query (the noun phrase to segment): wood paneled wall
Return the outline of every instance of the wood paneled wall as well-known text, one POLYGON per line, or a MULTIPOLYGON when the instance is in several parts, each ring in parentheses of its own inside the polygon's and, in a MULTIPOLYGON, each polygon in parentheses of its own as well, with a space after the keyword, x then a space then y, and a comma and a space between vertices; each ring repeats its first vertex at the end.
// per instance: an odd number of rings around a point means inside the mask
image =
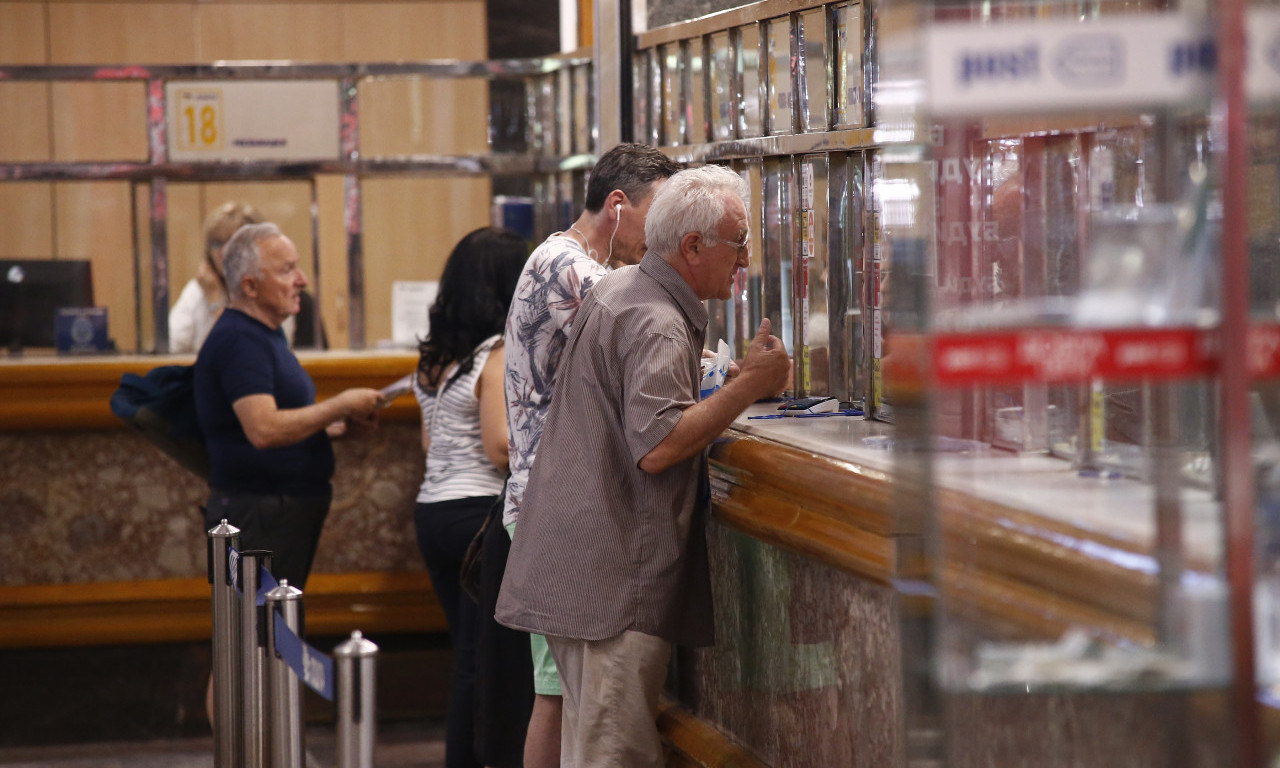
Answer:
MULTIPOLYGON (((0 64, 178 64, 271 59, 310 62, 402 61, 446 58, 476 60, 487 58, 484 0, 293 2, 289 0, 248 2, 142 0, 138 2, 0 1, 0 64)), ((109 307, 110 333, 122 351, 149 351, 154 345, 150 303, 135 301, 135 282, 150 296, 148 185, 117 181, 0 183, 0 257, 92 259, 97 303, 109 307), (142 269, 135 268, 135 237, 142 269)), ((491 187, 487 178, 412 178, 363 181, 366 341, 370 346, 390 337, 390 293, 393 280, 437 279, 452 245, 465 233, 488 222, 491 187)), ((347 266, 341 177, 321 177, 314 181, 320 233, 314 239, 311 225, 312 183, 304 181, 167 184, 170 297, 171 304, 202 259, 202 223, 206 213, 230 198, 249 201, 291 236, 319 279, 315 288, 331 345, 348 346, 347 266)), ((145 90, 140 82, 0 83, 0 163, 64 161, 146 161, 145 90)), ((367 80, 360 84, 361 155, 474 154, 486 151, 487 84, 479 79, 440 81, 388 78, 367 80)))

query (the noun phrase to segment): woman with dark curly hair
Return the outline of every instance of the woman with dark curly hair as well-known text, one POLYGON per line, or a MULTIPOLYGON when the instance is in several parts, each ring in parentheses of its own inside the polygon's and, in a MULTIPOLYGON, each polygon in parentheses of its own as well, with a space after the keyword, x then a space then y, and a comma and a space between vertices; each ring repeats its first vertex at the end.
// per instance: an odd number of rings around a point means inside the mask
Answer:
POLYGON ((414 511, 418 544, 449 625, 455 653, 446 743, 447 768, 473 768, 481 765, 475 754, 475 646, 480 617, 479 605, 460 588, 459 571, 466 549, 502 492, 507 471, 508 453, 504 388, 503 329, 513 292, 529 250, 527 242, 512 231, 489 227, 472 231, 455 246, 446 263, 436 300, 429 312, 429 332, 419 346, 420 360, 412 388, 422 410, 422 439, 427 466, 414 511))

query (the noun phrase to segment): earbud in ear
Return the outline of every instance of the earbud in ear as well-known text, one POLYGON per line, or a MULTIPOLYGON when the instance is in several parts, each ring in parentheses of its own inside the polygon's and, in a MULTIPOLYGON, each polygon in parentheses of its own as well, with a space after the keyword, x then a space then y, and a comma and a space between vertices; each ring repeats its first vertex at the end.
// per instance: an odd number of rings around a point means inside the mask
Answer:
POLYGON ((623 204, 619 203, 615 205, 615 211, 619 213, 619 215, 623 204))

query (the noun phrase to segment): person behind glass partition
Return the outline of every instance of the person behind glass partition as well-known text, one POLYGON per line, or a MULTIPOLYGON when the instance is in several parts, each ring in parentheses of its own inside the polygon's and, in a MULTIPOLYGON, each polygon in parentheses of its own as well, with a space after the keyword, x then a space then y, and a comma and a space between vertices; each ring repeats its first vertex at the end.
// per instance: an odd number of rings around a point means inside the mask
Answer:
POLYGON ((414 511, 417 542, 449 626, 455 653, 446 739, 445 768, 478 768, 486 763, 483 744, 477 745, 476 733, 488 734, 513 730, 508 722, 484 722, 477 729, 476 690, 476 649, 481 607, 460 585, 460 569, 468 549, 495 503, 501 503, 508 461, 504 368, 503 329, 514 290, 529 250, 525 240, 513 231, 486 226, 468 234, 455 246, 446 263, 435 302, 430 309, 428 336, 419 344, 420 358, 412 388, 422 412, 422 442, 426 459, 425 472, 414 511))
POLYGON ((169 313, 169 331, 170 351, 174 353, 189 353, 198 351, 227 303, 227 293, 223 271, 223 249, 230 237, 242 226, 261 222, 262 218, 255 208, 246 203, 232 201, 222 204, 209 214, 204 223, 205 252, 196 275, 187 282, 169 313))
MULTIPOLYGON (((263 217, 251 204, 228 200, 209 213, 204 224, 205 253, 196 275, 186 283, 170 311, 168 319, 169 337, 169 352, 174 353, 197 353, 228 302, 227 291, 223 269, 224 245, 241 226, 263 222, 263 217)), ((282 323, 282 328, 290 345, 294 345, 297 320, 291 316, 282 323)), ((309 319, 314 311, 312 298, 304 292, 302 296, 303 312, 309 319)), ((302 346, 328 347, 321 328, 321 339, 311 341, 302 346)), ((304 319, 309 330, 312 320, 304 319)))

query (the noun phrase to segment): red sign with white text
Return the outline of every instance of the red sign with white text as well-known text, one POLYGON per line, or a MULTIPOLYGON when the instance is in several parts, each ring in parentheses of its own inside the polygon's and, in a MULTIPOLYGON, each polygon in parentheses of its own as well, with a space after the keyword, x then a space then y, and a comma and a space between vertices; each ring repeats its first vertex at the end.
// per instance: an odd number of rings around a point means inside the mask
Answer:
MULTIPOLYGON (((1210 376, 1217 370, 1216 332, 1193 328, 1100 330, 1072 329, 1030 329, 1006 332, 962 334, 940 334, 934 337, 934 372, 937 384, 947 389, 977 385, 1029 382, 1056 383, 1082 382, 1096 379, 1119 380, 1180 379, 1210 376)), ((1280 344, 1280 327, 1275 340, 1280 344)))

